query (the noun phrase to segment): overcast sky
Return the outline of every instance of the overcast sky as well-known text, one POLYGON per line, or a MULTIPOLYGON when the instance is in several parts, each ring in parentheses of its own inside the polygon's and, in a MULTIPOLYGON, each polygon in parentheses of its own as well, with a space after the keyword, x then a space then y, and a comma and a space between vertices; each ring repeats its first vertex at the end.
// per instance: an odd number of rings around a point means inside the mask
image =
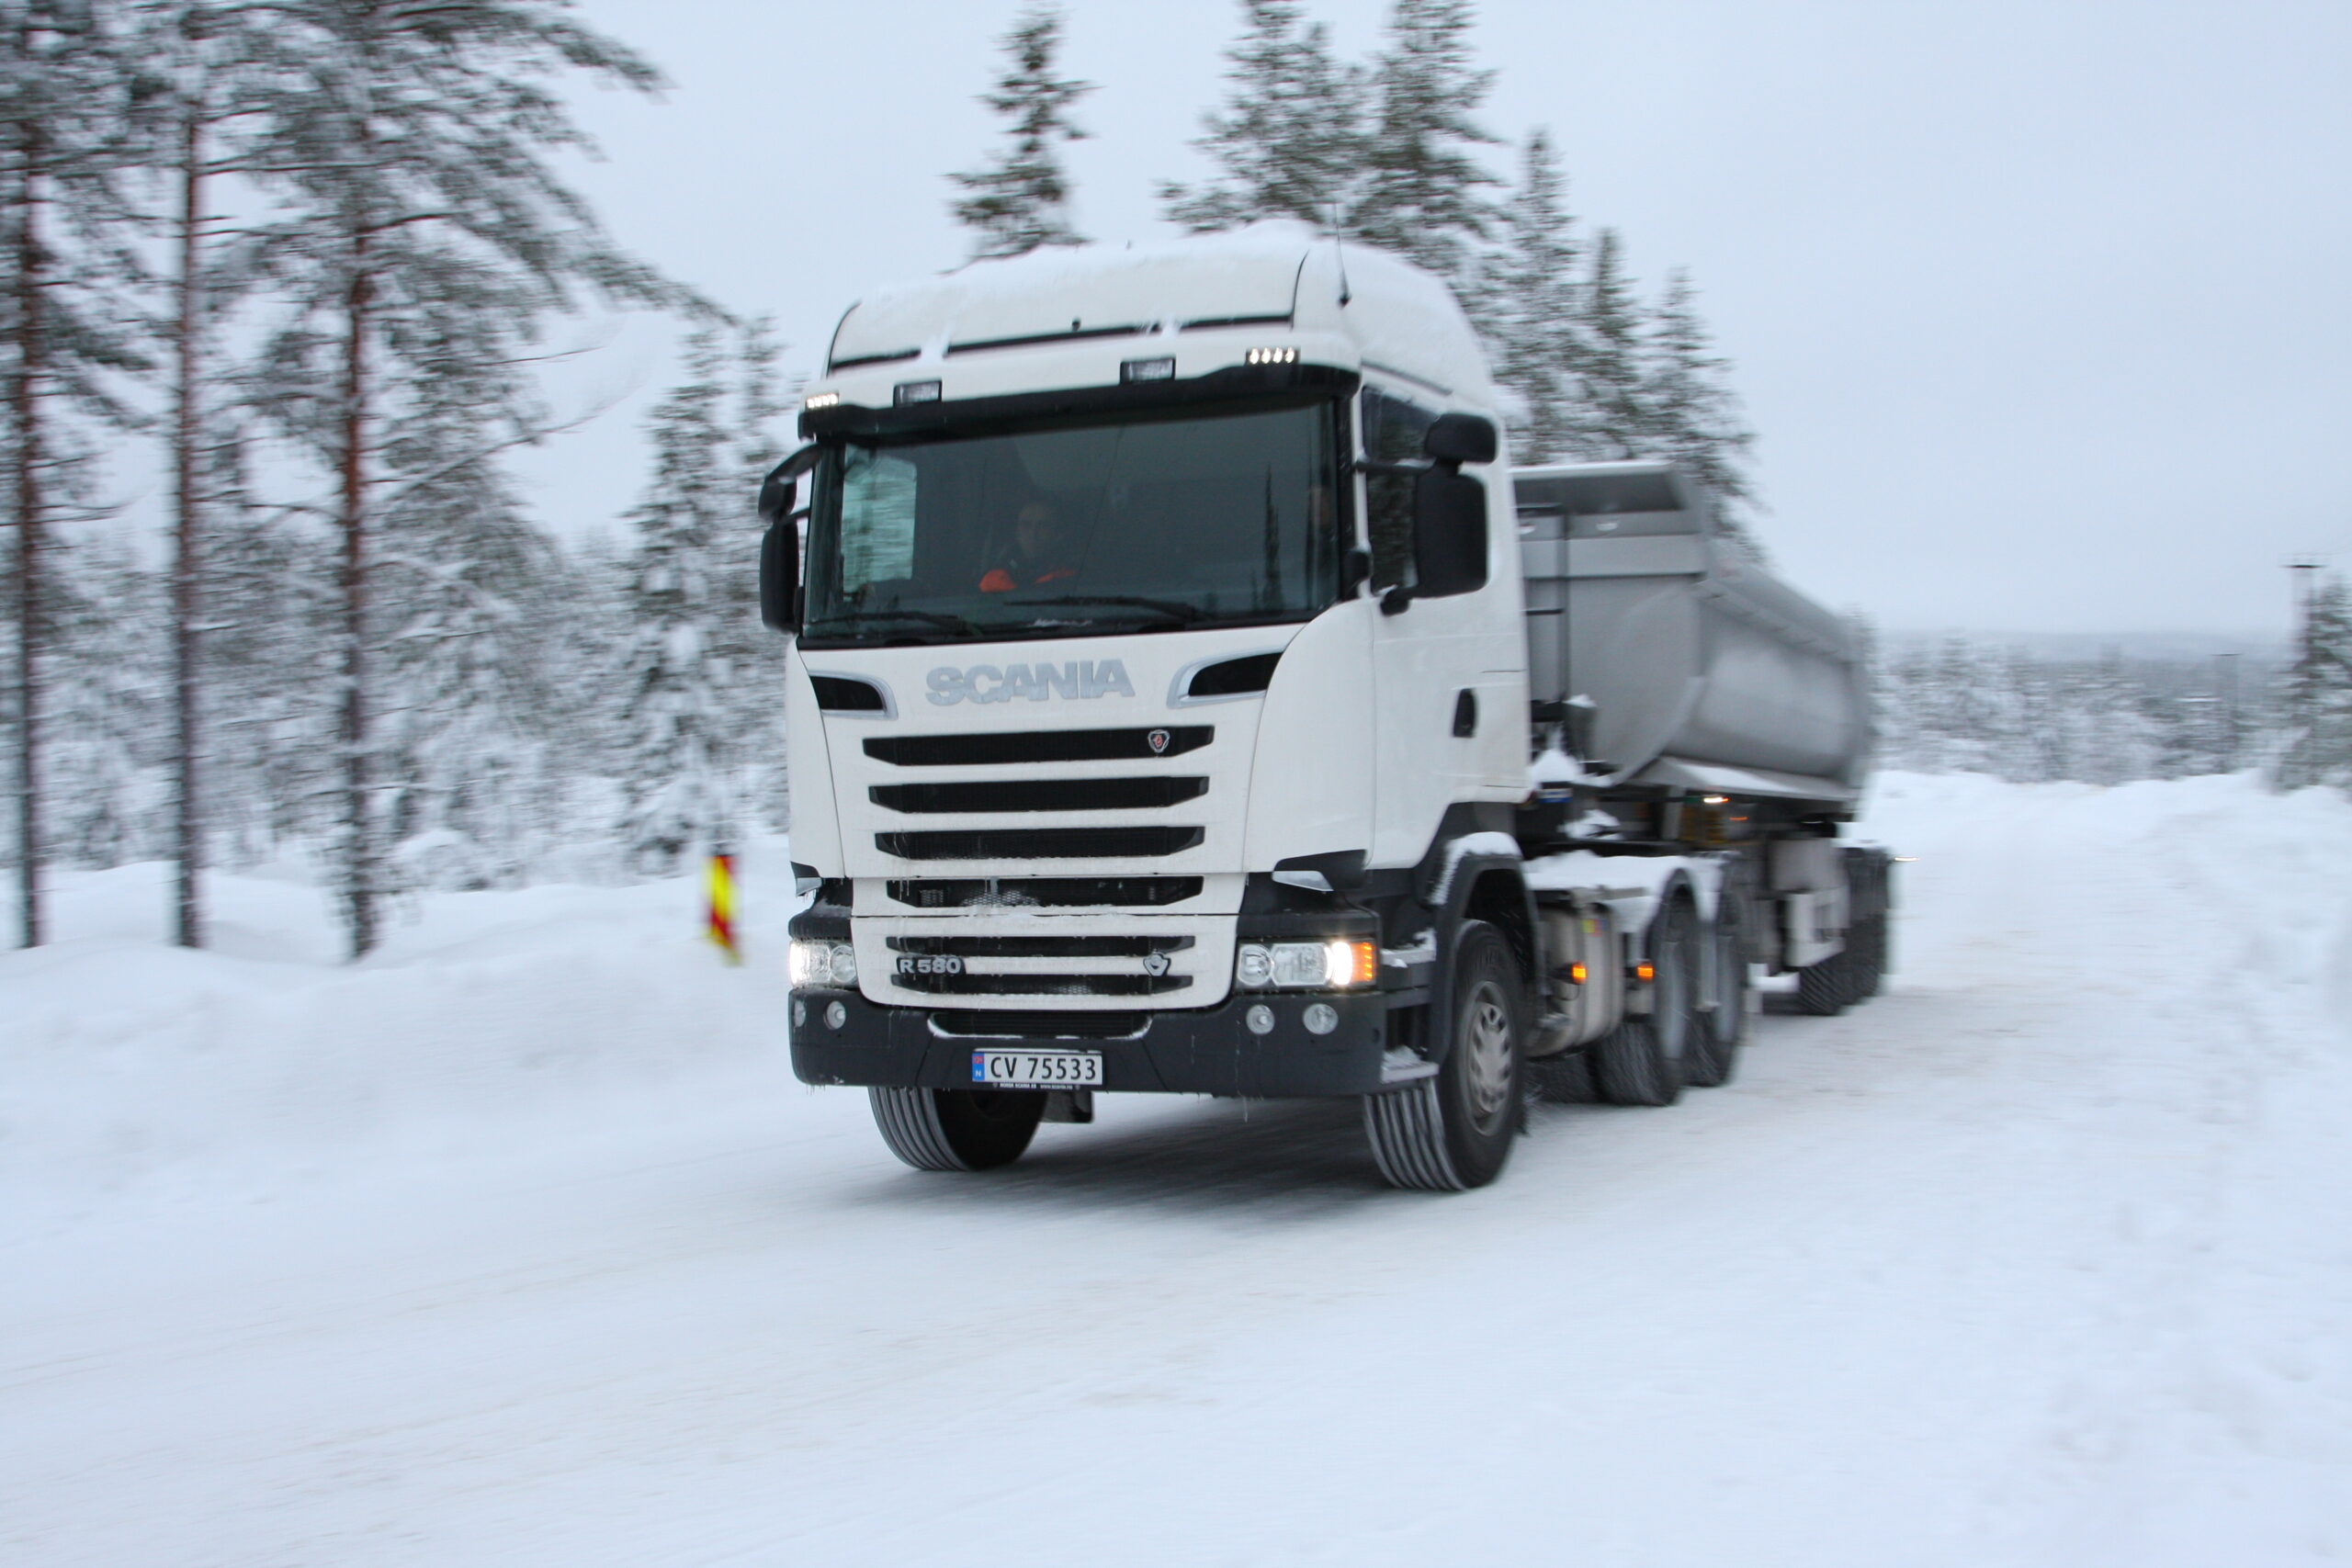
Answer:
MULTIPOLYGON (((1842 3, 1485 0, 1477 42, 1497 76, 1485 123, 1510 141, 1545 123, 1562 146, 1578 215, 1622 230, 1644 284, 1689 266, 1758 432, 1764 540, 1797 586, 1900 630, 2194 631, 2278 637, 2287 625, 2287 554, 2327 550, 2352 566, 2352 3, 1842 3)), ((588 17, 655 57, 675 84, 659 103, 585 93, 582 114, 606 154, 579 178, 621 241, 740 310, 771 313, 792 345, 787 368, 809 371, 844 305, 877 281, 947 268, 964 256, 943 175, 983 158, 994 128, 978 104, 1016 0, 871 0, 865 5, 587 0, 588 17)), ((1099 85, 1080 113, 1093 138, 1069 150, 1081 228, 1098 239, 1159 238, 1154 182, 1203 172, 1187 142, 1216 96, 1237 8, 1226 0, 1071 0, 1067 68, 1099 85)), ((566 531, 611 524, 642 483, 642 412, 669 373, 665 331, 637 322, 571 372, 566 397, 623 397, 592 429, 529 457, 526 471, 549 521, 566 531)), ((1350 54, 1375 47, 1385 0, 1316 3, 1350 54)))

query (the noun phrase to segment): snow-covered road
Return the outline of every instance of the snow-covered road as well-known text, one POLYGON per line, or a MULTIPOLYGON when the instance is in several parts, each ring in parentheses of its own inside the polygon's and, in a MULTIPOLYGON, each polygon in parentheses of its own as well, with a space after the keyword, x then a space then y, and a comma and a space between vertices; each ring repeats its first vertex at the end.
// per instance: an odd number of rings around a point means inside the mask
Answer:
POLYGON ((1044 1564, 1047 1563, 2270 1564, 2352 1558, 2352 810, 2320 792, 2280 800, 2234 779, 2098 789, 1894 776, 1881 786, 1872 829, 1912 854, 1890 994, 1836 1021, 1768 1013, 1736 1082, 1665 1111, 1544 1108, 1499 1186, 1459 1198, 1394 1194, 1377 1185, 1351 1107, 1105 1100, 1094 1127, 1049 1127, 1022 1166, 983 1179, 918 1176, 888 1159, 857 1094, 802 1090, 781 1061, 780 905, 751 917, 752 965, 722 972, 684 938, 685 885, 438 898, 383 958, 355 973, 322 964, 306 888, 232 882, 227 957, 155 950, 153 867, 73 880, 58 948, 0 962, 0 1562, 50 1564, 1044 1564))

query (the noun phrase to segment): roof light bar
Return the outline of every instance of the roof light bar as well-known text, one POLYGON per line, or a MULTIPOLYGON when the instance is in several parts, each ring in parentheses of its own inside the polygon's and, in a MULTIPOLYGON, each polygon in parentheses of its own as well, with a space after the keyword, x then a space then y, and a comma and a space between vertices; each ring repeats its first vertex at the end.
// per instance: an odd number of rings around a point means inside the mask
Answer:
POLYGON ((1297 362, 1299 352, 1296 347, 1262 347, 1247 350, 1244 362, 1251 366, 1263 365, 1290 364, 1297 362))
POLYGON ((841 395, 834 390, 810 394, 803 403, 804 410, 816 411, 833 407, 841 403, 841 395))

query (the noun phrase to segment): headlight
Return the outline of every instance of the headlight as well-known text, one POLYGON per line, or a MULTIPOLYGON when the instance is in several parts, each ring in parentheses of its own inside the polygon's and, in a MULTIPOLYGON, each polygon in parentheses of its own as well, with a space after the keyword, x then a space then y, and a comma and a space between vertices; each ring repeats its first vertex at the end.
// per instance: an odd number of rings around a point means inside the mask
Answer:
POLYGON ((854 951, 849 944, 795 938, 789 946, 788 971, 791 985, 802 987, 855 987, 857 976, 854 951))
POLYGON ((1377 978, 1377 945, 1370 941, 1332 940, 1326 942, 1290 942, 1267 944, 1245 944, 1238 948, 1235 975, 1237 986, 1246 988, 1351 988, 1372 985, 1377 978))

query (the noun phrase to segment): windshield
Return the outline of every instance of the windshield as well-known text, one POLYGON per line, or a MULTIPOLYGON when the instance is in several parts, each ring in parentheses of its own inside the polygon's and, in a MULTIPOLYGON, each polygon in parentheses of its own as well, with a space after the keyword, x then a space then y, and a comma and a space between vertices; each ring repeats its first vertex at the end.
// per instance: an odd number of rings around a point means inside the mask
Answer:
POLYGON ((828 456, 808 543, 808 641, 890 641, 1047 636, 1309 618, 1335 599, 1340 555, 1333 404, 1296 406, 1055 426, 929 440, 846 444, 828 456))

